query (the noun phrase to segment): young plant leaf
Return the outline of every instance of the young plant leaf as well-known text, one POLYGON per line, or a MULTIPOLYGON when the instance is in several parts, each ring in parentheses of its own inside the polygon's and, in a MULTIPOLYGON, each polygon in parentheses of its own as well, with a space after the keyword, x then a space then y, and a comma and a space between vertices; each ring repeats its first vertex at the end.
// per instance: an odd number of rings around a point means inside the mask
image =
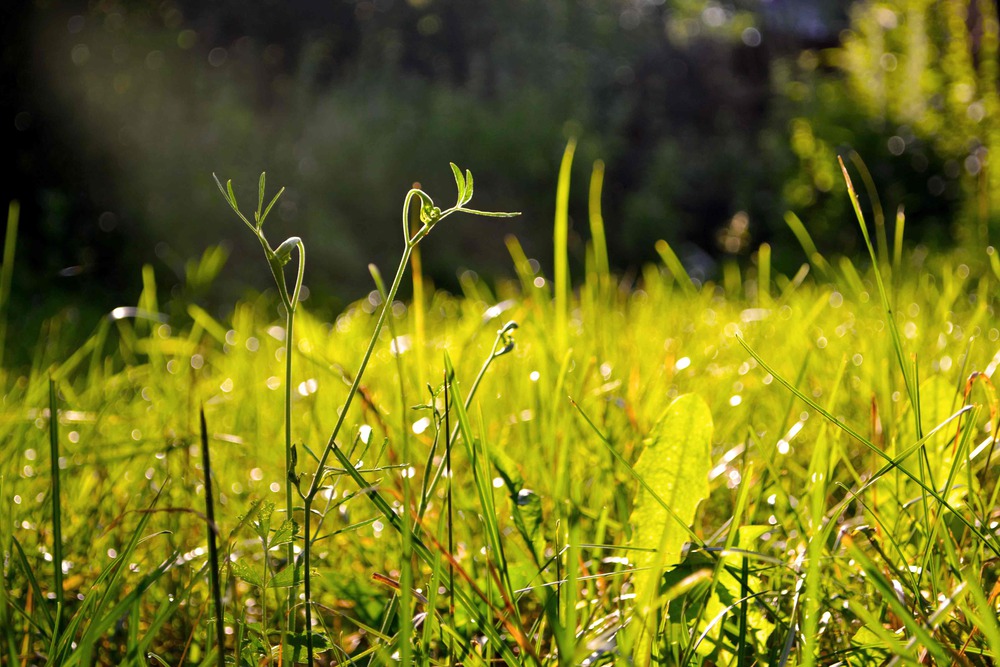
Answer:
POLYGON ((458 166, 454 163, 449 163, 455 179, 457 190, 457 197, 458 205, 460 206, 468 200, 466 193, 466 183, 458 166))
POLYGON ((265 188, 266 172, 262 172, 259 179, 258 198, 258 204, 256 212, 256 217, 258 221, 258 228, 261 221, 261 215, 263 208, 263 204, 265 188))
MULTIPOLYGON (((663 419, 655 426, 644 451, 634 467, 635 471, 658 496, 658 500, 642 489, 629 521, 635 528, 632 546, 648 550, 637 552, 636 565, 640 572, 636 577, 635 587, 640 613, 646 617, 646 625, 651 631, 654 618, 650 615, 655 609, 663 570, 680 563, 682 546, 688 541, 688 527, 693 523, 698 504, 709 495, 708 476, 712 465, 710 452, 713 424, 711 412, 703 399, 695 394, 686 394, 679 397, 669 406, 663 419), (661 502, 667 505, 675 516, 665 510, 661 502)), ((636 646, 636 656, 647 653, 641 648, 648 640, 636 646)))
POLYGON ((469 202, 473 198, 474 186, 473 177, 471 171, 467 169, 465 173, 466 173, 465 182, 466 187, 465 196, 462 201, 462 205, 469 202))
POLYGON ((262 574, 249 565, 245 560, 237 560, 232 563, 232 571, 238 577, 249 584, 258 588, 263 589, 265 585, 262 574))
POLYGON ((301 242, 301 238, 293 235, 281 243, 275 251, 275 258, 281 263, 282 267, 290 261, 292 250, 296 248, 301 242))

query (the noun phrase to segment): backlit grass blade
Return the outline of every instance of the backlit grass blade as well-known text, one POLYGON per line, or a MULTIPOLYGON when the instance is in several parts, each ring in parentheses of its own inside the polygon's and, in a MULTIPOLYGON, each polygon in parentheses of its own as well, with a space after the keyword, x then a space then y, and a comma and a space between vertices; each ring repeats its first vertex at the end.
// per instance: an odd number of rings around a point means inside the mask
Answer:
POLYGON ((876 234, 876 245, 879 265, 889 267, 889 253, 884 212, 878 192, 871 174, 865 163, 858 152, 850 149, 849 154, 850 159, 860 173, 871 203, 876 234))
POLYGON ((831 267, 825 258, 818 250, 812 238, 801 219, 791 211, 786 211, 784 218, 786 223, 795 236, 801 246, 806 253, 808 259, 821 273, 825 277, 831 277, 831 267))
POLYGON ((605 168, 604 161, 596 160, 593 166, 590 184, 589 199, 589 215, 592 249, 594 261, 594 268, 598 278, 598 283, 604 290, 610 276, 609 263, 604 221, 602 215, 601 198, 605 168))
POLYGON ((671 247, 665 240, 661 239, 655 243, 655 249, 660 256, 666 267, 687 296, 691 296, 695 294, 697 290, 692 280, 678 257, 671 247))
POLYGON ((568 212, 572 163, 577 142, 574 136, 567 144, 561 161, 557 186, 554 234, 554 286, 555 312, 555 340, 558 350, 565 347, 569 311, 570 281, 568 265, 568 237, 569 219, 568 212))
POLYGON ((838 158, 851 202, 862 232, 866 247, 873 264, 873 272, 886 318, 886 325, 890 331, 892 342, 892 346, 911 404, 914 408, 915 425, 918 437, 922 436, 922 428, 917 407, 919 403, 917 395, 918 388, 912 375, 907 361, 897 323, 881 273, 882 269, 868 231, 858 198, 843 160, 838 155, 838 158))

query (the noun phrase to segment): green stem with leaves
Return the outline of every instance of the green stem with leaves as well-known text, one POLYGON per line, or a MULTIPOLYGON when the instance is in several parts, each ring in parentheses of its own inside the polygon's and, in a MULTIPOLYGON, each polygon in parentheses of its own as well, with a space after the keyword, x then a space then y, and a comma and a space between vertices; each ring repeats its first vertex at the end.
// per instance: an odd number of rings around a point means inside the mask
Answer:
MULTIPOLYGON (((313 664, 310 561, 312 539, 309 522, 313 502, 321 489, 327 470, 326 465, 353 402, 414 250, 422 239, 444 218, 459 212, 488 217, 512 217, 520 214, 478 211, 465 206, 473 196, 474 186, 472 174, 467 169, 464 174, 455 164, 451 164, 458 191, 457 203, 443 212, 424 191, 412 188, 403 200, 402 223, 405 246, 396 274, 387 295, 367 348, 334 428, 321 455, 308 491, 304 494, 299 490, 304 506, 303 578, 305 597, 305 619, 308 664, 313 664), (420 199, 420 228, 411 235, 409 225, 411 204, 414 198, 420 199)), ((264 220, 284 190, 280 190, 265 208, 264 203, 265 173, 259 180, 258 205, 253 224, 239 210, 230 180, 224 188, 216 176, 216 182, 224 197, 238 216, 255 234, 262 246, 286 313, 285 359, 286 369, 285 404, 286 508, 288 519, 293 515, 292 486, 298 489, 299 477, 296 471, 296 452, 291 442, 291 360, 293 349, 294 314, 298 304, 304 272, 304 245, 299 237, 290 237, 273 250, 261 230, 264 220), (298 253, 298 270, 293 293, 289 295, 284 270, 294 248, 298 253)), ((287 548, 288 566, 295 568, 293 545, 291 541, 287 548)), ((290 589, 287 612, 292 609, 297 593, 295 585, 290 589)), ((283 635, 283 648, 290 631, 287 623, 283 635)))
MULTIPOLYGON (((305 251, 303 241, 297 236, 289 237, 275 249, 271 247, 262 230, 265 219, 285 189, 280 189, 265 208, 264 197, 266 173, 262 173, 259 180, 258 201, 253 224, 240 212, 230 179, 224 187, 217 177, 213 174, 220 191, 237 215, 256 236, 262 247, 277 288, 286 317, 285 338, 284 444, 285 454, 285 484, 286 518, 294 521, 294 509, 292 487, 299 481, 296 472, 296 451, 292 444, 291 423, 292 361, 294 324, 294 317, 300 298, 304 275, 305 251), (298 253, 297 271, 293 291, 289 293, 284 267, 291 259, 293 249, 298 253)), ((293 585, 289 590, 284 617, 290 620, 298 589, 293 585)), ((294 540, 286 545, 287 567, 294 567, 294 540)), ((294 625, 293 621, 285 620, 282 636, 282 649, 294 625)))
MULTIPOLYGON (((456 165, 451 164, 458 191, 457 205, 443 211, 435 205, 429 195, 417 188, 410 189, 405 198, 402 213, 402 227, 405 245, 394 279, 383 303, 381 311, 368 345, 338 418, 318 463, 312 483, 304 498, 305 512, 308 517, 314 499, 321 489, 326 473, 326 463, 334 448, 335 444, 357 392, 408 266, 413 251, 424 237, 444 218, 459 212, 488 217, 511 217, 519 214, 487 212, 466 208, 473 195, 473 176, 467 169, 464 176, 456 165), (411 235, 409 225, 411 204, 414 198, 420 199, 420 217, 421 227, 411 235)), ((309 630, 311 623, 310 598, 311 591, 310 570, 311 549, 307 539, 305 544, 303 575, 306 593, 306 625, 309 630)), ((310 665, 313 660, 312 636, 310 631, 307 635, 307 659, 310 665)), ((403 511, 408 515, 410 508, 406 507, 403 511)))

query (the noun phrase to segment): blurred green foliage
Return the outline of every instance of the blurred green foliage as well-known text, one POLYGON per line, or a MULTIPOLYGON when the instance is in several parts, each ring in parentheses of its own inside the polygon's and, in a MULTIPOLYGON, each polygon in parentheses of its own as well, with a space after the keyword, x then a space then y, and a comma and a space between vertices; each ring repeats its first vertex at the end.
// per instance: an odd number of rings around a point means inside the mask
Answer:
MULTIPOLYGON (((501 237, 517 234, 529 255, 548 264, 557 164, 567 137, 580 137, 571 191, 570 258, 578 272, 584 256, 587 180, 595 158, 607 163, 603 205, 611 260, 621 272, 653 258, 656 239, 668 239, 696 276, 713 276, 719 256, 750 256, 761 242, 771 241, 778 266, 789 271, 803 256, 782 219, 794 210, 823 248, 859 249, 835 160, 839 154, 865 161, 889 226, 899 205, 907 212, 907 239, 938 244, 986 244, 990 227, 1000 226, 1000 171, 988 168, 997 137, 997 24, 995 4, 981 0, 858 2, 827 0, 714 1, 536 0, 475 5, 457 0, 365 0, 331 3, 200 3, 189 0, 52 4, 37 0, 29 23, 32 91, 24 96, 28 117, 59 153, 73 179, 34 194, 42 227, 25 227, 46 237, 32 257, 51 257, 58 246, 63 264, 107 266, 129 277, 155 252, 183 282, 185 261, 221 239, 232 245, 233 259, 216 294, 227 304, 253 279, 241 260, 254 249, 225 223, 209 174, 215 170, 247 184, 263 169, 288 190, 275 216, 278 233, 301 235, 314 251, 307 282, 318 301, 334 306, 370 287, 364 265, 395 256, 398 197, 420 178, 431 191, 449 186, 448 161, 470 166, 491 187, 478 194, 486 208, 503 203, 526 213, 519 221, 460 224, 454 233, 432 240, 424 267, 438 284, 455 286, 455 268, 472 262, 485 274, 510 273, 501 237)), ((90 275, 106 290, 109 272, 82 272, 80 282, 90 275)))
POLYGON ((424 177, 429 188, 448 185, 447 162, 467 164, 492 187, 480 194, 486 208, 502 200, 526 213, 520 222, 468 224, 447 238, 436 239, 427 268, 438 281, 454 281, 454 268, 475 252, 481 271, 508 271, 509 262, 499 241, 506 232, 518 235, 530 255, 547 261, 558 158, 568 135, 581 137, 572 191, 572 260, 582 264, 589 163, 600 157, 609 165, 605 200, 612 256, 621 268, 652 258, 655 239, 686 240, 714 252, 716 231, 740 210, 749 211, 761 239, 783 212, 780 188, 769 165, 789 163, 781 129, 769 120, 769 59, 761 40, 764 19, 749 3, 633 2, 512 2, 475 6, 453 0, 362 2, 322 6, 298 1, 289 6, 224 3, 210 7, 174 0, 163 3, 104 2, 81 12, 40 11, 40 67, 55 101, 46 111, 94 169, 89 178, 92 200, 118 218, 120 231, 139 230, 164 260, 178 266, 224 235, 235 245, 232 285, 240 284, 241 241, 224 226, 209 174, 215 170, 245 184, 266 167, 274 182, 288 186, 276 220, 318 250, 307 280, 341 296, 368 287, 364 264, 397 253, 394 227, 399 203, 394 196, 424 177), (297 22, 289 17, 300 9, 307 13, 297 22))
POLYGON ((806 212, 803 218, 832 231, 848 212, 843 197, 826 195, 840 179, 834 153, 854 149, 866 162, 891 217, 896 205, 906 208, 908 228, 918 228, 915 238, 943 243, 954 242, 984 248, 1000 229, 1000 170, 992 168, 990 156, 1000 153, 997 81, 998 71, 998 25, 996 4, 979 0, 895 0, 888 2, 855 3, 850 12, 851 24, 839 47, 822 52, 804 51, 793 68, 786 66, 782 91, 798 107, 790 128, 790 145, 798 159, 797 173, 784 187, 790 206, 806 212))

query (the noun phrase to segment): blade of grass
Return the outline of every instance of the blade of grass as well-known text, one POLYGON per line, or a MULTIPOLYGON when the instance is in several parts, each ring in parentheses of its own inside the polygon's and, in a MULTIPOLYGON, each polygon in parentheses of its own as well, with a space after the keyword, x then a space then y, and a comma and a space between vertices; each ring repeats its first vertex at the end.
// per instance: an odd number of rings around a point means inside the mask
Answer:
POLYGON ((8 210, 8 217, 4 244, 2 265, 0 265, 0 368, 6 368, 3 364, 6 342, 6 338, 9 303, 15 255, 16 243, 20 209, 19 202, 15 200, 10 202, 8 210))
POLYGON ((691 296, 698 291, 682 263, 669 244, 665 240, 661 239, 655 243, 655 249, 670 272, 674 279, 681 287, 686 296, 691 296))
POLYGON ((568 210, 572 162, 578 140, 574 137, 567 142, 560 165, 557 188, 554 233, 554 283, 555 313, 555 343, 558 350, 565 347, 567 332, 567 323, 569 311, 570 279, 568 267, 568 229, 569 225, 568 210))
POLYGON ((609 263, 604 221, 602 216, 601 199, 605 168, 604 161, 598 160, 594 162, 591 176, 589 196, 589 217, 594 263, 594 268, 598 278, 598 284, 601 290, 606 290, 610 275, 609 263))
POLYGON ((824 278, 829 278, 832 274, 831 266, 819 251, 801 219, 791 211, 787 211, 784 216, 784 220, 795 236, 801 246, 806 253, 808 259, 820 272, 824 278))
MULTIPOLYGON (((204 479, 209 568, 209 577, 215 614, 217 657, 218 667, 225 667, 224 649, 225 645, 225 628, 220 579, 220 567, 217 540, 219 533, 218 525, 215 518, 212 472, 208 439, 208 434, 204 406, 200 410, 200 439, 204 479)), ((263 188, 263 176, 260 187, 263 188)))
POLYGON ((49 379, 49 429, 51 472, 51 501, 53 540, 53 568, 54 594, 56 598, 56 611, 54 619, 52 638, 53 648, 59 640, 62 627, 63 595, 63 556, 60 469, 58 417, 55 380, 49 379))

